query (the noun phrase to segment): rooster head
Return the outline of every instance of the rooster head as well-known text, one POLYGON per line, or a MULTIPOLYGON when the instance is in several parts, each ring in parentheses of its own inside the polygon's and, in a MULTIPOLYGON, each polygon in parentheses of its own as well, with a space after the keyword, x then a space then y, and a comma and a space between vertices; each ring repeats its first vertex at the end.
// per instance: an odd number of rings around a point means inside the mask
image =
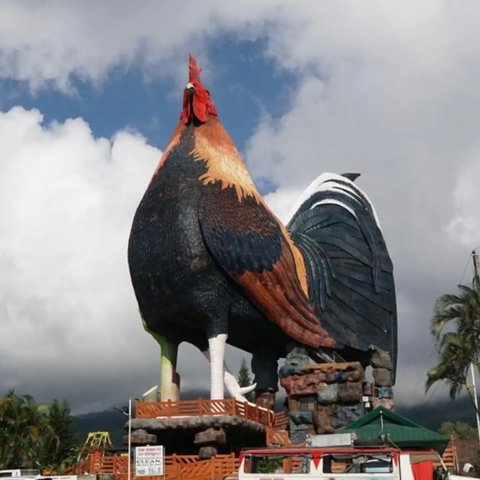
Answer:
POLYGON ((231 188, 235 190, 239 202, 248 197, 253 197, 257 203, 261 203, 262 199, 256 188, 244 162, 233 142, 221 123, 216 109, 209 92, 204 86, 200 79, 201 70, 197 65, 195 58, 190 54, 189 61, 189 79, 183 94, 183 107, 179 122, 165 150, 153 175, 158 173, 168 159, 172 150, 183 142, 190 148, 194 147, 190 152, 192 156, 186 156, 191 160, 203 162, 207 170, 198 179, 205 185, 220 183, 222 189, 231 188))
POLYGON ((189 57, 189 82, 184 90, 183 103, 183 107, 181 115, 181 122, 186 125, 193 121, 195 125, 206 123, 208 115, 214 116, 218 115, 217 111, 209 92, 203 85, 200 79, 201 70, 197 65, 196 59, 191 54, 189 57))

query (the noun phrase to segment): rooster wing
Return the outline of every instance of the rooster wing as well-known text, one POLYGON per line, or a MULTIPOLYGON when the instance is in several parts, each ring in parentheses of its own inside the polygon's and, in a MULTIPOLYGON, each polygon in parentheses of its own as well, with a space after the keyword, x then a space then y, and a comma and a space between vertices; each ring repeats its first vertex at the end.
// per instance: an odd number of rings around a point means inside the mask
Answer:
POLYGON ((200 202, 199 221, 206 246, 221 267, 243 290, 246 295, 267 318, 274 323, 285 333, 299 342, 312 347, 334 347, 334 340, 321 326, 318 318, 309 302, 301 281, 306 281, 306 275, 300 253, 291 241, 286 230, 260 199, 250 196, 240 199, 233 188, 221 188, 219 183, 205 186, 200 202))

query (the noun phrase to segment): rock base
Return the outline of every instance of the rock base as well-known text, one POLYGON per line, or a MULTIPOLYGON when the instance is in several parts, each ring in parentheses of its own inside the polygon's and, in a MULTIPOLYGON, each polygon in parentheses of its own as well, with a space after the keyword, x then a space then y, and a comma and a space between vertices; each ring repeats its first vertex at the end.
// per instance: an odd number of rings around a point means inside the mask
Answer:
POLYGON ((291 444, 300 444, 306 441, 307 436, 315 434, 326 434, 331 433, 355 421, 376 406, 382 405, 393 410, 394 405, 393 400, 392 379, 390 356, 384 352, 376 351, 372 360, 374 386, 366 381, 364 367, 358 362, 326 363, 309 363, 305 361, 293 363, 287 363, 279 372, 281 386, 286 390, 289 421, 288 427, 291 444))
MULTIPOLYGON (((238 416, 221 415, 217 416, 179 417, 166 417, 147 419, 132 419, 132 429, 131 442, 132 446, 147 445, 163 445, 167 454, 199 455, 203 458, 209 458, 217 454, 238 452, 245 446, 265 446, 265 427, 261 424, 238 416)), ((129 441, 124 435, 124 444, 129 441)))

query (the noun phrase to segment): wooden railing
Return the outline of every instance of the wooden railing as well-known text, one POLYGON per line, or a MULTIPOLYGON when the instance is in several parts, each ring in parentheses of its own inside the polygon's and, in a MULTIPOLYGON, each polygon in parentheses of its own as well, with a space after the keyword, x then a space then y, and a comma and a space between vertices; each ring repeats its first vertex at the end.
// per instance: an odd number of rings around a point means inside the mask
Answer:
POLYGON ((198 400, 174 401, 152 402, 136 401, 135 407, 136 409, 136 418, 151 418, 162 417, 185 416, 220 415, 235 415, 235 399, 221 400, 210 400, 196 399, 198 400))
POLYGON ((203 399, 184 401, 175 401, 153 402, 136 401, 135 406, 136 418, 155 418, 164 417, 187 416, 238 415, 246 419, 258 422, 268 427, 272 427, 274 423, 275 417, 274 413, 270 410, 245 402, 241 402, 232 398, 224 400, 203 400, 203 399))
POLYGON ((235 404, 236 414, 242 416, 243 418, 257 422, 269 427, 273 426, 274 420, 274 412, 268 409, 264 408, 245 402, 241 402, 234 399, 228 399, 231 401, 233 400, 235 404))
POLYGON ((128 477, 128 457, 119 455, 105 456, 101 456, 89 455, 87 465, 87 473, 106 474, 114 475, 117 479, 123 479, 128 477))
POLYGON ((459 470, 459 465, 456 445, 451 440, 449 444, 442 454, 442 459, 447 468, 456 472, 460 471, 459 470))
POLYGON ((233 454, 227 455, 218 455, 207 460, 201 460, 196 456, 173 455, 167 458, 165 469, 166 473, 165 480, 181 480, 185 479, 206 480, 222 479, 227 476, 235 474, 238 469, 238 461, 233 454))
MULTIPOLYGON (((190 479, 201 480, 220 480, 230 475, 234 475, 238 468, 238 460, 233 454, 225 455, 218 455, 206 460, 201 460, 198 456, 192 455, 177 455, 175 454, 165 457, 165 476, 135 477, 132 464, 132 479, 141 480, 186 480, 190 479)), ((128 457, 116 455, 115 456, 93 457, 89 458, 87 469, 88 473, 102 475, 112 475, 114 480, 128 480, 128 457)))
POLYGON ((290 445, 290 440, 289 435, 287 430, 276 429, 266 427, 266 445, 271 448, 276 447, 285 447, 290 445))
POLYGON ((279 429, 286 429, 288 425, 288 414, 284 411, 280 411, 282 412, 276 412, 274 415, 274 428, 279 429))

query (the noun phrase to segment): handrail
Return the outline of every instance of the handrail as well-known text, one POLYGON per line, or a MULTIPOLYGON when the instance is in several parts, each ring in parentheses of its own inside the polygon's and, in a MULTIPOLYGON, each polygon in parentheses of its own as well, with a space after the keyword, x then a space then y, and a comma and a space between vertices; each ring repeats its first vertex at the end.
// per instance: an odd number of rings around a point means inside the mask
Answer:
POLYGON ((154 418, 184 416, 206 416, 229 415, 237 415, 242 417, 262 424, 268 427, 273 427, 275 420, 275 415, 272 411, 247 402, 241 402, 233 398, 222 400, 206 400, 202 399, 192 400, 152 402, 148 402, 137 400, 135 406, 136 418, 154 418))
MULTIPOLYGON (((184 480, 191 479, 202 480, 221 479, 227 476, 235 473, 238 469, 238 458, 233 454, 217 455, 209 459, 201 459, 195 455, 182 455, 172 454, 165 457, 165 473, 163 476, 147 477, 136 477, 133 473, 132 478, 138 480, 184 480)), ((105 474, 112 475, 115 480, 127 480, 128 476, 128 457, 116 455, 112 456, 95 457, 91 455, 88 462, 88 473, 100 475, 105 474)))

